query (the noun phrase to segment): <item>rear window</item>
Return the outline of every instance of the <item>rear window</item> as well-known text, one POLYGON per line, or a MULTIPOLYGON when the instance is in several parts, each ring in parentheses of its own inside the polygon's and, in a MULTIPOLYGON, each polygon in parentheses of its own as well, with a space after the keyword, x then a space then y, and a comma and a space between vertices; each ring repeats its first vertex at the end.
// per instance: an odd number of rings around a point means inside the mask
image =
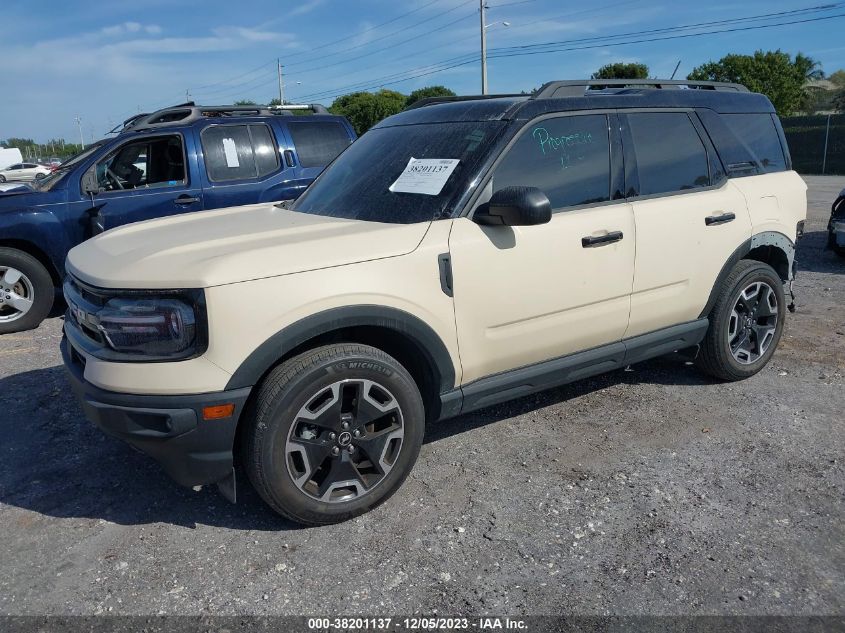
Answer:
POLYGON ((685 112, 669 113, 645 113, 629 114, 628 119, 633 140, 633 150, 636 157, 641 196, 686 191, 709 186, 710 182, 708 157, 705 147, 689 117, 685 112))
POLYGON ((340 123, 328 121, 316 121, 312 122, 292 122, 286 124, 289 130, 298 154, 300 164, 304 167, 323 167, 328 164, 350 144, 351 140, 346 130, 340 123))
POLYGON ((201 138, 207 174, 210 180, 216 182, 250 179, 266 176, 280 168, 277 147, 269 127, 263 124, 250 124, 248 125, 222 125, 208 127, 202 131, 201 138))
POLYGON ((763 113, 761 114, 723 114, 722 117, 729 128, 750 150, 765 173, 777 172, 786 170, 786 161, 777 130, 771 115, 763 113))

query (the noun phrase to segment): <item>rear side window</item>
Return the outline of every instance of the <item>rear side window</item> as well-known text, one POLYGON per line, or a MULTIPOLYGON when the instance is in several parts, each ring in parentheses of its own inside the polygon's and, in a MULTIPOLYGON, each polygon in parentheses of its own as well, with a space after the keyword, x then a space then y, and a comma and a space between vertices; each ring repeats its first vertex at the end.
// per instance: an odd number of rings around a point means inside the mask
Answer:
POLYGON ((588 115, 563 117, 543 120, 526 128, 495 170, 492 178, 493 192, 509 186, 530 186, 539 188, 547 195, 554 209, 610 201, 610 149, 608 124, 606 115, 588 115))
POLYGON ((786 160, 772 116, 765 114, 723 114, 722 117, 728 127, 741 141, 745 143, 755 156, 760 166, 765 173, 786 171, 786 160))
POLYGON ((708 157, 703 143, 689 117, 686 113, 669 112, 665 113, 634 113, 627 116, 633 142, 633 152, 636 158, 641 196, 679 192, 709 186, 710 182, 708 157))
POLYGON ((248 125, 223 125, 209 127, 202 131, 201 138, 207 174, 210 180, 216 182, 250 179, 264 176, 277 170, 279 166, 277 146, 268 126, 263 124, 250 124, 248 125))
POLYGON ((346 130, 340 123, 328 121, 308 122, 291 122, 286 124, 289 130, 298 154, 300 164, 304 167, 325 167, 352 142, 346 130))

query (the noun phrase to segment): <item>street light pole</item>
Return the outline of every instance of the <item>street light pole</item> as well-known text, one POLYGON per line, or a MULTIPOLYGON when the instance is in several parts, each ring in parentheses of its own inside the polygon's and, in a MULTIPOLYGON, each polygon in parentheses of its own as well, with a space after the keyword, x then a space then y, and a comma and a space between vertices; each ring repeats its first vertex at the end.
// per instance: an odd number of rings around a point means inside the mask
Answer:
POLYGON ((80 136, 81 144, 81 149, 84 150, 85 148, 84 139, 81 121, 81 117, 76 115, 75 119, 74 119, 78 126, 80 136))
POLYGON ((277 58, 278 77, 279 93, 280 106, 284 106, 284 94, 283 73, 282 69, 283 67, 280 62, 280 58, 277 58))
POLYGON ((487 53, 486 36, 485 11, 486 7, 486 0, 480 0, 480 25, 481 47, 481 69, 482 91, 482 95, 488 94, 487 71, 487 62, 486 57, 487 53))

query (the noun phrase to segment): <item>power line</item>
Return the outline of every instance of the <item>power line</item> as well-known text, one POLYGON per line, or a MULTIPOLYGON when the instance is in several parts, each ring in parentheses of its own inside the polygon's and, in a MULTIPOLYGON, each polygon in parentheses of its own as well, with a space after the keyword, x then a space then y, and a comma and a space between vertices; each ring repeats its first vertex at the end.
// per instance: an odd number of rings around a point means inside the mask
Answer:
MULTIPOLYGON (((375 43, 402 33, 410 29, 414 29, 425 23, 430 22, 455 11, 471 3, 473 3, 477 0, 465 0, 465 1, 447 10, 412 25, 407 26, 367 42, 343 49, 327 54, 328 58, 334 56, 369 46, 375 43)), ((308 68, 298 71, 301 73, 319 69, 324 67, 308 68)), ((292 64, 286 64, 286 66, 296 66, 308 62, 295 62, 292 64)), ((345 60, 341 63, 345 63, 352 60, 345 60)))
MULTIPOLYGON (((608 43, 603 42, 545 50, 514 50, 522 47, 509 47, 491 50, 490 58, 504 58, 529 55, 542 55, 552 53, 615 46, 681 39, 724 33, 758 30, 823 21, 845 17, 844 13, 832 15, 782 22, 775 24, 766 24, 707 31, 696 33, 685 33, 654 38, 646 38, 608 43)), ((365 86, 361 83, 303 96, 304 100, 323 98, 343 93, 349 88, 360 90, 367 90, 398 83, 434 74, 476 62, 479 55, 473 54, 470 59, 457 57, 408 71, 405 76, 397 79, 397 74, 372 81, 372 85, 365 86)), ((579 40, 572 40, 553 43, 545 43, 547 47, 553 45, 564 46, 579 40)), ((676 30, 686 30, 690 26, 680 26, 676 30)), ((747 21, 752 18, 742 18, 747 21)), ((699 26, 707 24, 702 22, 699 26)))
MULTIPOLYGON (((345 59, 340 61, 324 65, 300 70, 298 73, 292 73, 296 76, 299 76, 306 72, 313 72, 349 63, 395 48, 398 45, 394 44, 389 46, 374 50, 359 56, 345 59)), ((470 18, 475 17, 475 10, 472 13, 461 17, 429 31, 424 32, 420 34, 402 41, 400 45, 403 45, 447 28, 470 18)))

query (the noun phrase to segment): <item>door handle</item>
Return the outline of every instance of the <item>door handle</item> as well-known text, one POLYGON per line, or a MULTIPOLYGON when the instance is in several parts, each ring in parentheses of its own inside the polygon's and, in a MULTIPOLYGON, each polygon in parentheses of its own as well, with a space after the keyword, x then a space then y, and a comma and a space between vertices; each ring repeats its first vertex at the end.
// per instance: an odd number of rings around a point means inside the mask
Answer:
POLYGON ((293 151, 289 149, 284 151, 285 163, 287 167, 293 167, 296 163, 294 153, 293 151))
POLYGON ((582 237, 582 247, 587 248, 591 248, 605 245, 617 242, 623 239, 623 231, 614 231, 600 236, 588 236, 582 237))
POLYGON ((200 198, 191 196, 184 195, 178 197, 174 200, 174 204, 182 206, 183 205, 188 205, 200 202, 200 198))
POLYGON ((705 217, 705 224, 708 226, 723 224, 733 221, 736 217, 734 213, 730 212, 728 213, 724 213, 720 215, 710 216, 705 217))

